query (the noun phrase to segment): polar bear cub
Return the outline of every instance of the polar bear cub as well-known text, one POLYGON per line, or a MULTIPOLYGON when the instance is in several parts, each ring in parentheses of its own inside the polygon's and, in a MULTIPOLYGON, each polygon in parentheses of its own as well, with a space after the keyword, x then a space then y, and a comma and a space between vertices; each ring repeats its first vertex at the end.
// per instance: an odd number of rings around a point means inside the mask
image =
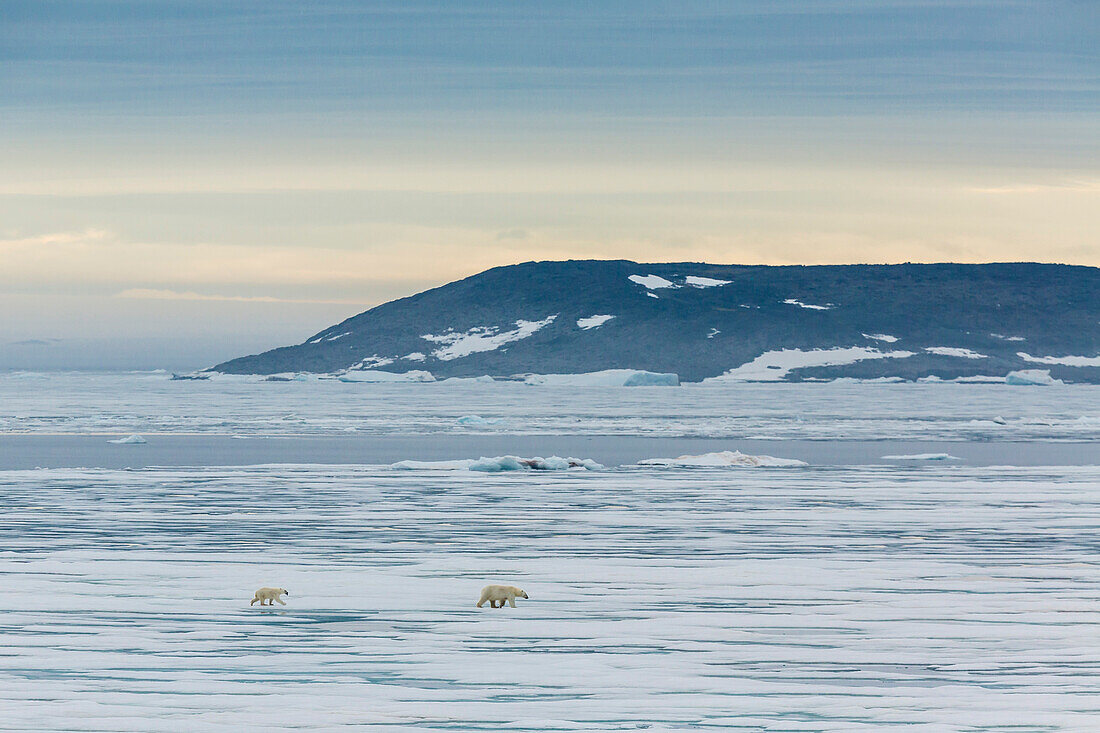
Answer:
POLYGON ((526 599, 530 598, 525 591, 515 586, 501 585, 488 585, 482 589, 480 598, 477 604, 478 609, 488 600, 491 608, 502 608, 506 601, 513 608, 515 608, 515 599, 519 597, 526 599))
POLYGON ((285 589, 279 588, 263 587, 256 591, 255 595, 250 604, 250 606, 259 601, 261 606, 266 605, 273 605, 273 601, 277 601, 282 605, 288 605, 279 596, 284 595, 289 596, 289 592, 285 589))

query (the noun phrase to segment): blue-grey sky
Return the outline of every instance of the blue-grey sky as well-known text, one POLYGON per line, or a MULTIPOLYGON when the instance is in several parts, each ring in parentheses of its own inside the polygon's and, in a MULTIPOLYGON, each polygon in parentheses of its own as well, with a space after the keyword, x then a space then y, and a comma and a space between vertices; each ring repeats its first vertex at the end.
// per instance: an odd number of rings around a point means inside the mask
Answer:
POLYGON ((1100 265, 1100 4, 1091 0, 824 0, 732 2, 151 2, 7 0, 0 7, 0 323, 0 367, 108 364, 141 352, 143 365, 197 365, 303 337, 370 305, 500 264, 536 259, 590 257, 759 263, 1038 260, 1100 265), (152 338, 171 334, 172 350, 152 338))

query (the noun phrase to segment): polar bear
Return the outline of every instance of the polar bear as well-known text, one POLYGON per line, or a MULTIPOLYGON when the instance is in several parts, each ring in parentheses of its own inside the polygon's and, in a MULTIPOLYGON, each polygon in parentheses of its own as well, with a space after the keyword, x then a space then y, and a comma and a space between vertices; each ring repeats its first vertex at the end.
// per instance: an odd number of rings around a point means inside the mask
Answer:
POLYGON ((530 598, 525 591, 515 586, 501 585, 489 585, 482 588, 480 599, 476 605, 479 609, 486 601, 490 601, 490 607, 495 608, 502 608, 506 600, 512 608, 515 608, 515 599, 519 597, 526 599, 530 598))
POLYGON ((289 592, 285 589, 279 588, 263 587, 256 591, 255 595, 250 604, 250 606, 259 601, 261 606, 266 605, 273 605, 273 601, 278 601, 282 605, 288 605, 279 596, 284 595, 289 596, 289 592))

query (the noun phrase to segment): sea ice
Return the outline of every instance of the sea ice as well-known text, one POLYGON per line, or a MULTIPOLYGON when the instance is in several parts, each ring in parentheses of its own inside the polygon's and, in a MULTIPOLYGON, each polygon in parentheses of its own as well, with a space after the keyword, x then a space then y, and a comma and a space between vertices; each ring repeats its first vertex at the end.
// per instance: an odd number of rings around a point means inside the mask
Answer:
POLYGON ((126 437, 111 440, 107 442, 117 444, 146 444, 147 441, 142 435, 133 434, 126 437))
POLYGON ((413 382, 435 382, 434 376, 429 372, 421 370, 411 370, 407 372, 400 373, 376 370, 349 370, 337 378, 342 382, 368 383, 413 382))
POLYGON ((1051 377, 1050 370, 1021 370, 1009 372, 1005 378, 1005 383, 1009 385, 1029 386, 1032 385, 1046 385, 1065 384, 1062 381, 1051 377))
POLYGON ((698 455, 683 455, 676 458, 656 458, 639 461, 639 465, 678 467, 783 467, 804 466, 809 465, 800 460, 779 458, 765 455, 750 455, 735 451, 722 451, 698 455))
POLYGON ((473 384, 491 384, 497 381, 492 376, 486 375, 482 375, 477 377, 451 377, 441 380, 440 384, 450 385, 473 384))
POLYGON ((894 336, 886 334, 871 334, 863 333, 862 336, 868 339, 881 341, 889 343, 893 343, 898 341, 898 338, 894 336))
POLYGON ((674 373, 658 373, 641 370, 619 369, 613 369, 596 372, 577 374, 546 374, 528 375, 524 381, 527 385, 544 386, 568 386, 577 387, 600 386, 679 386, 679 377, 674 373))
POLYGON ((947 453, 925 453, 921 454, 885 455, 880 458, 887 460, 920 461, 935 461, 960 460, 960 459, 947 453))
POLYGON ((511 471, 522 471, 535 470, 548 471, 578 469, 601 470, 604 466, 590 459, 565 458, 557 456, 524 458, 516 456, 500 456, 496 457, 482 457, 478 459, 462 459, 446 461, 426 461, 406 460, 392 464, 391 468, 407 470, 466 470, 491 473, 511 471))
POLYGON ((456 424, 464 426, 484 426, 497 425, 504 422, 504 418, 485 418, 478 415, 466 415, 457 419, 456 424))

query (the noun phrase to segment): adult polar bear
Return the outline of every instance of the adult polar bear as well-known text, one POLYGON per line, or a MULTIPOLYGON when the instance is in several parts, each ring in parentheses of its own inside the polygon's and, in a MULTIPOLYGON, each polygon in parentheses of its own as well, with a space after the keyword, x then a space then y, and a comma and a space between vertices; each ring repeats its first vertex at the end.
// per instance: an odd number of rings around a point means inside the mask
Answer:
POLYGON ((502 608, 507 600, 510 607, 515 608, 515 599, 518 597, 529 599, 527 593, 518 587, 505 585, 489 585, 482 588, 480 599, 476 605, 479 609, 488 600, 491 608, 502 608))
POLYGON ((279 597, 282 595, 290 595, 286 589, 279 588, 263 587, 256 591, 255 595, 250 604, 250 606, 259 601, 261 606, 266 605, 273 605, 274 601, 278 601, 282 605, 288 605, 279 597))

